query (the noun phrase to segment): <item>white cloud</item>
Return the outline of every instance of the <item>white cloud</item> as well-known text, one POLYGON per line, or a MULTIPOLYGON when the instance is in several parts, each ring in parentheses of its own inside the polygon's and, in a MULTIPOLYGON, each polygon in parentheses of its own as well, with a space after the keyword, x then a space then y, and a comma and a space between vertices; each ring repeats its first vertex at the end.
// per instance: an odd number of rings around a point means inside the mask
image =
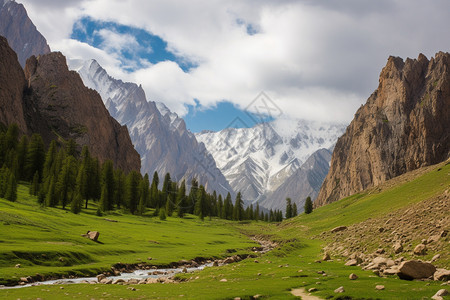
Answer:
POLYGON ((379 74, 389 55, 416 57, 421 52, 431 57, 436 51, 449 49, 450 8, 447 0, 438 0, 428 3, 417 0, 376 1, 364 0, 320 1, 272 1, 268 0, 234 1, 217 0, 203 1, 88 0, 82 1, 34 0, 24 0, 31 17, 41 32, 47 37, 52 48, 63 51, 66 55, 97 59, 115 77, 142 83, 150 99, 163 101, 171 109, 181 114, 186 112, 184 105, 198 99, 204 107, 214 106, 218 101, 229 100, 244 109, 260 91, 266 91, 286 114, 296 117, 341 121, 349 121, 358 107, 377 86, 379 74), (68 40, 73 24, 82 16, 142 28, 163 38, 168 44, 168 48, 182 59, 197 63, 197 67, 186 73, 173 62, 163 62, 129 73, 120 68, 120 51, 128 46, 135 47, 137 41, 132 37, 118 34, 113 31, 98 31, 104 38, 103 51, 92 49, 87 45, 68 40), (246 34, 248 25, 258 29, 255 35, 246 34))

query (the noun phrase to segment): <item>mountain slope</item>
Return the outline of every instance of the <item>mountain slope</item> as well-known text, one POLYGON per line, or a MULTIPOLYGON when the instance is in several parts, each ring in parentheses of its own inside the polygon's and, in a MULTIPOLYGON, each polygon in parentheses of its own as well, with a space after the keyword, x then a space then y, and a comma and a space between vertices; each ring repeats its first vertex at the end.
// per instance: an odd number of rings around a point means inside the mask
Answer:
POLYGON ((141 173, 147 173, 151 176, 156 170, 161 177, 170 172, 172 180, 180 181, 185 178, 187 183, 194 177, 211 192, 215 190, 219 193, 225 195, 228 191, 233 192, 227 181, 215 164, 214 158, 207 152, 203 144, 197 142, 195 136, 186 129, 185 122, 161 103, 147 101, 144 90, 136 84, 114 79, 94 60, 82 61, 73 60, 71 64, 71 68, 78 71, 87 86, 98 91, 112 116, 122 124, 128 127, 133 144, 141 155, 142 163, 141 173))
POLYGON ((447 127, 450 122, 450 75, 449 70, 450 54, 441 52, 429 61, 422 53, 417 59, 409 59, 405 61, 397 57, 390 57, 380 76, 380 82, 378 88, 369 98, 366 104, 359 109, 345 133, 338 141, 333 153, 330 171, 325 180, 315 204, 319 206, 332 202, 372 186, 381 184, 389 179, 420 167, 440 162, 448 158, 450 153, 450 132, 447 127))
POLYGON ((314 199, 316 198, 324 179, 329 171, 329 163, 331 159, 331 152, 327 149, 319 149, 311 155, 301 167, 299 168, 290 176, 275 190, 266 196, 260 203, 263 207, 276 210, 280 209, 284 211, 286 206, 286 198, 291 198, 292 202, 297 204, 298 211, 299 213, 303 212, 305 201, 308 196, 314 199))
MULTIPOLYGON (((259 124, 251 128, 228 128, 218 132, 205 131, 196 134, 197 139, 205 144, 208 150, 214 157, 218 166, 229 181, 232 188, 236 191, 241 191, 244 200, 253 202, 265 199, 299 169, 309 156, 319 149, 332 147, 339 135, 343 132, 344 126, 337 124, 321 124, 316 122, 298 121, 296 125, 294 121, 279 120, 269 123, 259 124)), ((269 204, 270 200, 265 200, 264 203, 270 207, 280 207, 276 203, 269 204)))
POLYGON ((45 38, 40 33, 29 18, 27 14, 26 10, 22 4, 19 4, 12 0, 0 0, 0 35, 7 38, 10 46, 17 54, 21 66, 24 67, 27 59, 33 55, 37 55, 46 54, 50 52, 50 49, 45 38))

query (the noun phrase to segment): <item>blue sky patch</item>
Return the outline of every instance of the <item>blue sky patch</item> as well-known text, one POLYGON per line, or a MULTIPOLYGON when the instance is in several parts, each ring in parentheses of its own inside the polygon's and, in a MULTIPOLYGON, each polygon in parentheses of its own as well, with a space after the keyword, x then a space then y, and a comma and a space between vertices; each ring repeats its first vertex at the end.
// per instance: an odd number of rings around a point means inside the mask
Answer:
POLYGON ((191 68, 196 66, 191 63, 167 50, 167 43, 158 36, 152 34, 145 30, 133 27, 123 25, 113 22, 105 22, 93 19, 89 17, 84 17, 75 23, 72 31, 71 38, 88 44, 96 48, 106 50, 104 46, 105 40, 99 33, 104 29, 122 35, 131 35, 139 45, 136 47, 125 47, 116 51, 122 63, 122 67, 127 71, 134 71, 147 66, 146 61, 155 64, 159 62, 170 60, 175 62, 186 72, 191 68))

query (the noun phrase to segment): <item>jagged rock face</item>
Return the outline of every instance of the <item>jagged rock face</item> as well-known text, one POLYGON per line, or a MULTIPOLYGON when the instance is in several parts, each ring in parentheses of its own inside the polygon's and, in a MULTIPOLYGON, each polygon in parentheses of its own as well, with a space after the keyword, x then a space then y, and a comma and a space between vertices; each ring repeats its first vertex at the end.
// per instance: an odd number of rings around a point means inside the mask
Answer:
POLYGON ((298 211, 299 213, 303 212, 305 201, 308 196, 314 200, 317 196, 321 186, 329 170, 329 163, 331 159, 331 151, 327 149, 319 149, 311 155, 301 167, 299 168, 290 176, 274 191, 264 198, 260 203, 260 205, 268 209, 281 210, 285 211, 286 205, 286 198, 291 198, 292 202, 297 204, 298 211))
POLYGON ((127 171, 140 169, 140 157, 133 146, 126 127, 121 125, 111 117, 103 103, 99 94, 95 91, 85 87, 79 75, 75 72, 68 70, 65 57, 60 53, 55 52, 38 57, 33 56, 26 62, 25 74, 31 94, 25 98, 27 102, 35 108, 29 114, 29 128, 31 132, 40 132, 47 142, 60 136, 65 139, 72 138, 80 145, 88 145, 92 155, 98 157, 102 162, 109 158, 114 162, 115 166, 127 171))
POLYGON ((17 54, 21 66, 24 67, 27 59, 33 55, 37 55, 46 54, 50 52, 50 49, 45 38, 41 35, 29 18, 23 5, 10 0, 0 0, 0 35, 7 38, 11 47, 17 54))
POLYGON ((363 190, 369 187, 380 184, 389 179, 420 167, 441 162, 449 157, 450 145, 449 133, 450 115, 450 75, 449 70, 450 54, 439 52, 430 61, 422 54, 416 59, 408 59, 404 62, 401 58, 391 56, 381 73, 378 89, 369 97, 366 104, 359 109, 345 133, 338 141, 333 153, 330 171, 315 202, 316 206, 324 205, 363 190))
POLYGON ((234 193, 226 179, 217 167, 213 157, 209 154, 202 143, 198 143, 194 135, 186 129, 185 122, 161 103, 147 101, 144 90, 136 84, 114 79, 94 60, 80 61, 74 60, 70 62, 71 68, 78 71, 86 85, 98 91, 110 113, 122 124, 129 128, 131 138, 142 159, 141 173, 148 173, 151 177, 156 170, 161 178, 169 172, 173 181, 185 179, 188 185, 192 178, 196 178, 209 192, 216 191, 225 196, 227 192, 234 193))
POLYGON ((18 124, 20 130, 23 134, 27 132, 27 126, 24 117, 23 101, 22 97, 26 84, 22 69, 18 62, 16 53, 9 47, 8 42, 5 37, 0 37, 0 123, 6 125, 14 123, 18 124))

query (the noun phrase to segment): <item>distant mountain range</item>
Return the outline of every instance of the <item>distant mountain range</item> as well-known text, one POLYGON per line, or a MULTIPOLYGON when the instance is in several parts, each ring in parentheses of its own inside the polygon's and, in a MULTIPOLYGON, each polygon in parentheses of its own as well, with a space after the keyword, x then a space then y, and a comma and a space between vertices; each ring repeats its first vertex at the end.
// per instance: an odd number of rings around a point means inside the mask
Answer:
POLYGON ((214 157, 219 168, 236 191, 241 191, 244 200, 248 203, 258 203, 267 208, 285 209, 285 197, 290 197, 298 204, 303 203, 306 197, 310 196, 314 199, 327 172, 332 148, 338 137, 344 132, 345 126, 341 124, 330 124, 301 120, 296 122, 291 120, 279 120, 271 122, 259 124, 251 128, 228 128, 218 132, 206 131, 196 134, 197 139, 205 144, 208 150, 214 157), (321 161, 317 164, 310 162, 304 164, 319 148, 322 155, 317 154, 311 160, 321 161), (316 180, 308 180, 309 173, 317 171, 316 180), (286 185, 287 180, 292 183, 286 185))

